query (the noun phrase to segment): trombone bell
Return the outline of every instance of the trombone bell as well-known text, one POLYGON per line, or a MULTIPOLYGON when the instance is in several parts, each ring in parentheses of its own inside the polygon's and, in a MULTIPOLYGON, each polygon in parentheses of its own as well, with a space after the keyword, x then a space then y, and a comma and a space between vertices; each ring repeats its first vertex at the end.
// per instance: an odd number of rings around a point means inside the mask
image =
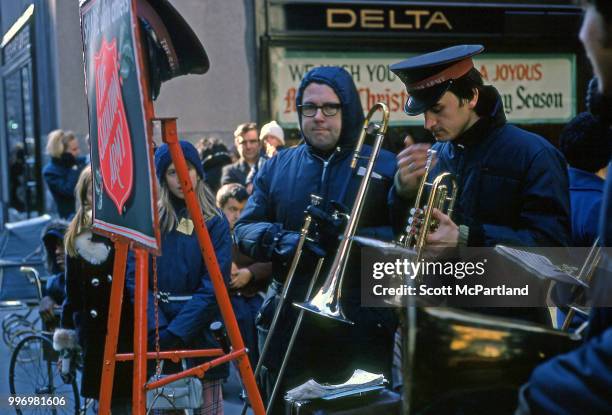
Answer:
POLYGON ((330 293, 320 291, 313 299, 308 302, 302 303, 294 303, 294 306, 319 315, 323 317, 333 319, 350 325, 354 325, 354 322, 348 319, 345 315, 338 301, 334 301, 334 296, 328 294, 330 293))

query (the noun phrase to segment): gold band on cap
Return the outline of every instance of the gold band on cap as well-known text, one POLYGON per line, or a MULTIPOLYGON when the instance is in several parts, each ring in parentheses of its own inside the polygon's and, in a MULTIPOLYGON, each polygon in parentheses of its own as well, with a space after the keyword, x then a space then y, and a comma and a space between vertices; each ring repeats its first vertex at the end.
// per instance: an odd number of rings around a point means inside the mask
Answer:
POLYGON ((464 75, 471 70, 474 66, 472 58, 467 58, 459 61, 438 73, 418 82, 408 85, 406 89, 409 91, 422 90, 442 83, 448 80, 456 79, 464 75))

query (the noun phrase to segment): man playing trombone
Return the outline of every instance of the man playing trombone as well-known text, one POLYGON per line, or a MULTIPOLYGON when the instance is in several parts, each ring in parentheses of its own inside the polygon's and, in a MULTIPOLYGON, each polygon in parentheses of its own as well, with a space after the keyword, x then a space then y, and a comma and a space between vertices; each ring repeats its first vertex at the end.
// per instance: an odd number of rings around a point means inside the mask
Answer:
MULTIPOLYGON (((282 362, 299 311, 291 303, 303 301, 319 257, 326 257, 315 291, 329 271, 330 261, 338 249, 338 238, 345 224, 345 215, 353 205, 365 168, 351 169, 351 157, 364 122, 363 110, 356 87, 348 72, 338 67, 319 67, 307 73, 300 84, 296 100, 300 128, 303 141, 300 145, 282 151, 268 161, 255 178, 253 192, 235 228, 235 235, 241 251, 259 261, 272 261, 274 266, 273 280, 258 318, 258 328, 262 334, 269 328, 288 268, 296 252, 306 211, 315 220, 314 230, 301 253, 302 257, 270 341, 269 350, 263 361, 262 388, 269 394, 282 362), (311 195, 318 195, 321 199, 318 206, 311 205, 311 195)), ((347 380, 355 368, 390 375, 394 331, 397 323, 392 309, 370 309, 360 307, 360 276, 358 255, 350 255, 342 291, 342 308, 354 326, 306 312, 280 387, 273 413, 283 412, 282 397, 286 391, 312 378, 319 382, 339 383, 347 380)), ((398 230, 408 207, 401 206, 392 186, 396 163, 392 153, 382 150, 376 162, 358 228, 360 234, 390 241, 393 237, 391 216, 398 230)), ((369 151, 370 146, 364 146, 362 153, 369 151)))

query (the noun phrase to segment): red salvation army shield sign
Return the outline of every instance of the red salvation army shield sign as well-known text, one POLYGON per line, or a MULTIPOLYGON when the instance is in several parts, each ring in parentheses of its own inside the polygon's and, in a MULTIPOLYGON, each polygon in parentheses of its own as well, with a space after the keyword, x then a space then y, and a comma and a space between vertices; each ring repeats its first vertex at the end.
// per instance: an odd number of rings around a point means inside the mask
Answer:
POLYGON ((131 141, 126 114, 122 98, 116 37, 109 44, 104 37, 101 43, 100 50, 94 55, 94 67, 98 139, 99 160, 104 188, 106 192, 115 205, 121 216, 123 207, 131 195, 133 183, 133 165, 131 141))

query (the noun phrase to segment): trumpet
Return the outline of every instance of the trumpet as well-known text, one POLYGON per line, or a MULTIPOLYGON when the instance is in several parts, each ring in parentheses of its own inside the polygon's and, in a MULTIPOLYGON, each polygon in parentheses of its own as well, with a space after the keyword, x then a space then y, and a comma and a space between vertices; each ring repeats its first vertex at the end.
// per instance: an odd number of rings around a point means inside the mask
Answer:
MULTIPOLYGON (((437 224, 433 217, 433 210, 436 208, 450 217, 452 216, 458 188, 455 180, 451 173, 447 172, 440 173, 431 183, 426 181, 433 165, 436 154, 435 150, 429 149, 424 174, 421 180, 417 193, 414 206, 410 211, 410 216, 405 232, 395 244, 409 249, 411 260, 417 264, 423 256, 428 234, 437 228, 437 224), (422 201, 426 186, 430 188, 426 204, 422 207, 422 201)), ((398 294, 385 302, 395 306, 402 306, 402 296, 398 294)), ((419 274, 411 277, 415 282, 419 282, 419 274)))
POLYGON ((425 170, 418 189, 414 207, 410 211, 411 216, 409 219, 405 233, 400 239, 399 244, 404 247, 415 249, 415 262, 419 261, 422 257, 428 234, 438 226, 433 219, 433 210, 436 208, 450 217, 452 216, 458 188, 455 180, 451 173, 447 172, 440 173, 431 183, 427 181, 428 176, 432 167, 436 154, 435 150, 429 149, 425 170), (430 187, 429 195, 425 205, 421 208, 421 201, 423 197, 425 187, 430 187))

